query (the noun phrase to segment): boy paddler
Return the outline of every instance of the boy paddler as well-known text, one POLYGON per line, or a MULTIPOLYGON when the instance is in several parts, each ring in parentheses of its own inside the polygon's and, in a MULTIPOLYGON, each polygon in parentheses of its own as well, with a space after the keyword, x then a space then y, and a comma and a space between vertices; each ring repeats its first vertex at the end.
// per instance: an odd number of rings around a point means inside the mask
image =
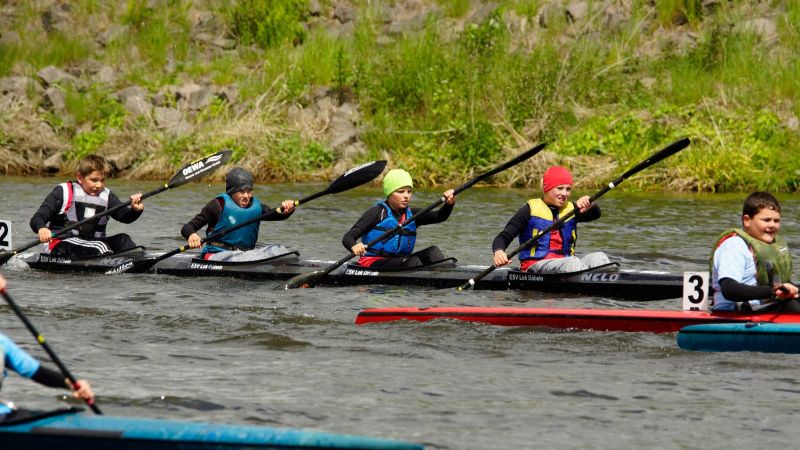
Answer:
POLYGON ((128 250, 137 247, 130 236, 123 233, 106 237, 106 227, 110 217, 125 224, 132 223, 140 217, 144 208, 140 192, 130 196, 130 206, 85 224, 71 231, 68 238, 53 239, 53 232, 72 224, 122 204, 118 197, 104 185, 111 171, 111 166, 102 156, 89 155, 79 161, 76 175, 77 181, 69 181, 56 186, 47 196, 30 221, 30 227, 38 236, 40 242, 49 244, 44 251, 55 256, 96 256, 128 250))
MULTIPOLYGON (((289 219, 295 208, 294 200, 283 200, 280 212, 260 202, 253 192, 254 179, 251 173, 239 166, 230 170, 226 177, 226 191, 210 201, 203 208, 192 220, 182 227, 181 233, 187 240, 190 248, 199 248, 202 240, 197 231, 207 225, 206 236, 222 232, 244 222, 262 216, 261 221, 279 221, 289 219)), ((251 224, 234 230, 206 243, 201 250, 201 254, 205 260, 226 261, 253 261, 276 256, 289 252, 283 245, 272 244, 256 249, 260 225, 260 221, 256 221, 251 224)))
POLYGON ((722 234, 715 244, 711 259, 712 288, 714 292, 714 310, 731 311, 735 310, 750 311, 755 310, 800 311, 798 300, 798 288, 791 283, 792 269, 792 262, 788 247, 778 235, 781 223, 781 208, 776 198, 767 192, 754 192, 745 199, 741 219, 743 228, 729 230, 722 234))
POLYGON ((542 237, 532 247, 518 252, 522 270, 538 273, 563 273, 580 271, 610 263, 604 252, 592 252, 581 258, 574 256, 574 250, 577 238, 578 223, 596 220, 601 216, 599 205, 590 203, 590 196, 583 196, 573 203, 569 201, 573 184, 572 174, 565 168, 560 166, 552 166, 545 171, 542 182, 543 196, 528 201, 508 222, 502 232, 496 236, 492 244, 494 266, 499 267, 510 263, 504 249, 518 236, 520 243, 526 242, 543 229, 574 209, 578 209, 577 213, 542 237))
POLYGON ((401 169, 392 169, 384 176, 383 185, 384 200, 369 208, 344 236, 342 242, 345 248, 360 257, 358 261, 359 266, 375 268, 410 268, 438 262, 445 259, 438 247, 432 246, 415 253, 413 252, 416 238, 416 230, 420 226, 444 222, 451 214, 455 200, 453 189, 443 192, 446 201, 436 212, 432 211, 419 218, 388 238, 367 248, 365 244, 374 240, 407 219, 414 216, 419 209, 409 207, 413 192, 413 182, 409 173, 401 169), (362 242, 356 243, 360 237, 362 242))
MULTIPOLYGON (((45 386, 73 390, 74 396, 91 403, 94 397, 90 384, 85 380, 77 380, 78 389, 74 386, 58 371, 42 366, 39 361, 17 346, 17 344, 4 334, 0 332, 0 388, 7 374, 6 368, 22 376, 45 386)), ((24 411, 17 411, 13 403, 0 402, 0 423, 9 420, 13 420, 15 416, 22 415, 24 411)), ((0 292, 5 291, 6 281, 0 274, 0 292)))

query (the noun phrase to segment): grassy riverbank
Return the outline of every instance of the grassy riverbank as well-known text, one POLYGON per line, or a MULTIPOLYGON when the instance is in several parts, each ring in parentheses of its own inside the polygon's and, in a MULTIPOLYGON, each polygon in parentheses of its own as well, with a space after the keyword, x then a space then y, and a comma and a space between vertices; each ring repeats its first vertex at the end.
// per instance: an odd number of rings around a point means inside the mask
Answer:
MULTIPOLYGON (((499 177, 498 183, 535 186, 545 165, 554 161, 572 166, 582 187, 597 186, 676 138, 690 136, 693 146, 627 184, 625 188, 713 191, 800 190, 800 76, 800 7, 795 1, 717 2, 713 10, 701 9, 699 0, 631 1, 629 7, 587 2, 576 8, 549 1, 500 0, 496 8, 466 0, 425 2, 404 22, 397 2, 357 2, 350 5, 348 21, 339 4, 325 1, 318 9, 301 0, 217 2, 101 2, 85 0, 72 3, 69 16, 75 28, 45 32, 35 25, 43 13, 31 2, 18 2, 8 28, 19 36, 19 41, 0 40, 0 76, 32 75, 44 67, 85 68, 90 60, 115 68, 115 82, 65 86, 65 113, 34 109, 66 143, 68 158, 95 151, 142 152, 131 176, 158 176, 188 157, 224 146, 233 148, 240 162, 258 171, 263 180, 289 181, 332 176, 335 163, 345 158, 364 160, 383 156, 413 172, 421 184, 451 184, 539 141, 550 141, 549 153, 499 177), (135 84, 154 94, 165 87, 191 81, 237 87, 237 102, 214 100, 191 118, 192 132, 177 136, 164 132, 144 117, 133 120, 123 105, 109 98, 112 91, 135 84), (336 100, 358 106, 358 138, 365 150, 355 156, 345 156, 320 137, 322 124, 312 127, 291 119, 288 106, 310 107, 316 88, 330 87, 336 100), (234 45, 213 47, 197 37, 198 11, 211 12, 214 34, 235 38, 234 45), (97 32, 106 33, 100 46, 97 32)), ((24 108, 0 110, 0 148, 12 153, 20 139, 13 130, 24 108)))

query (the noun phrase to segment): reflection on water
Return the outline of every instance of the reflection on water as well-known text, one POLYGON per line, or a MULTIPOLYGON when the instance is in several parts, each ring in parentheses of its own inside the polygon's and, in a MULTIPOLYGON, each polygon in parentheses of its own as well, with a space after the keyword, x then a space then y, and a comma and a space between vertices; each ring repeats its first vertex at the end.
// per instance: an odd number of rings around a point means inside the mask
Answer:
MULTIPOLYGON (((532 328, 508 328, 450 321, 353 326, 354 317, 361 308, 380 306, 440 305, 619 308, 678 308, 676 300, 637 304, 606 299, 535 293, 439 290, 371 286, 280 291, 271 283, 226 279, 188 279, 148 275, 52 275, 33 272, 13 263, 3 268, 13 295, 75 375, 92 380, 105 414, 277 425, 414 440, 436 449, 539 448, 699 448, 709 441, 726 448, 774 447, 795 444, 799 434, 794 425, 797 355, 689 353, 676 348, 674 335, 581 332, 532 328)), ((579 253, 601 249, 628 268, 680 271, 705 269, 711 243, 720 232, 738 223, 743 196, 610 193, 600 200, 603 219, 580 227, 579 253)), ((492 238, 526 199, 526 191, 472 188, 462 194, 448 223, 421 228, 419 246, 436 245, 465 264, 488 264, 492 238)), ((303 204, 288 222, 263 224, 261 235, 263 242, 279 242, 298 249, 305 258, 336 260, 345 254, 340 237, 378 197, 378 188, 363 188, 303 204)), ((166 251, 183 244, 178 229, 223 187, 193 184, 147 199, 144 216, 131 227, 111 221, 110 233, 126 231, 151 251, 166 251)), ((26 223, 56 179, 0 179, 0 218, 12 221, 17 246, 35 237, 26 223)), ((56 393, 14 376, 5 381, 3 395, 27 407, 52 408, 66 401, 56 393)), ((256 186, 263 202, 276 206, 284 198, 299 198, 324 188, 318 184, 256 186)), ((38 357, 47 359, 9 308, 0 307, 0 328, 38 357)), ((800 197, 783 195, 784 219, 782 232, 790 244, 798 241, 800 197)), ((111 186, 119 195, 154 189, 158 183, 113 181, 111 186)), ((439 192, 418 192, 418 206, 435 200, 439 192)))

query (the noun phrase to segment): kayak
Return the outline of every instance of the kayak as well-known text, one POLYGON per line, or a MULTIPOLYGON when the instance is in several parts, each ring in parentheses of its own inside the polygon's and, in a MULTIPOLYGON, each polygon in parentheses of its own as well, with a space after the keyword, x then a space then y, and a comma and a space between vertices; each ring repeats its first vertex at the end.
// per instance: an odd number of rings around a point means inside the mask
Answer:
POLYGON ((794 323, 753 323, 733 323, 693 325, 682 328, 678 334, 677 341, 680 348, 688 350, 707 351, 750 351, 776 353, 800 353, 800 324, 794 323))
POLYGON ((0 423, 0 448, 7 449, 44 450, 89 450, 93 449, 136 450, 205 449, 212 450, 277 449, 363 449, 388 450, 422 450, 422 445, 400 441, 311 431, 251 426, 185 422, 172 420, 133 418, 81 414, 77 408, 33 415, 11 423, 0 423))
POLYGON ((505 326, 524 326, 603 331, 648 332, 660 333, 677 332, 687 325, 762 322, 793 324, 800 324, 800 313, 783 313, 680 311, 637 309, 535 308, 513 307, 478 307, 464 306, 460 307, 404 307, 364 309, 358 313, 355 324, 359 325, 404 320, 423 322, 439 319, 448 319, 505 326))
MULTIPOLYGON (((583 271, 563 274, 535 274, 508 268, 497 269, 477 283, 475 290, 514 290, 597 296, 622 300, 647 301, 680 298, 683 290, 683 275, 661 271, 623 270, 616 262, 607 265, 583 271)), ((149 273, 188 277, 226 276, 252 280, 284 280, 312 271, 324 269, 334 261, 300 260, 297 251, 271 258, 247 262, 223 262, 206 260, 185 254, 167 258, 149 269, 149 273)), ((486 266, 458 265, 454 257, 427 266, 410 269, 391 269, 377 270, 350 264, 338 268, 323 278, 318 284, 322 286, 384 285, 438 288, 456 288, 483 270, 486 266)), ((91 259, 54 258, 47 255, 33 254, 23 259, 33 269, 54 272, 76 272, 103 273, 135 258, 153 258, 157 255, 136 256, 114 255, 91 259)))

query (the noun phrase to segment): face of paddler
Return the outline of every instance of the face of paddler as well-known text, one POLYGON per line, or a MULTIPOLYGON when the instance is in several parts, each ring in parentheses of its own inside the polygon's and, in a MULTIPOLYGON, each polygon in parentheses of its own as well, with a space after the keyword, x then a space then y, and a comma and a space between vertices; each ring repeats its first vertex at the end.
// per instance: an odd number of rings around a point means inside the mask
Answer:
POLYGON ((78 182, 81 186, 86 194, 93 196, 99 195, 104 190, 106 176, 100 171, 95 170, 85 176, 81 175, 79 171, 77 174, 78 182))
POLYGON ((567 184, 559 185, 550 190, 545 192, 543 196, 543 199, 546 204, 559 208, 563 207, 569 199, 572 190, 572 186, 567 184))
POLYGON ((234 202, 239 206, 243 208, 246 208, 250 206, 253 196, 253 189, 242 189, 244 190, 239 190, 231 194, 230 195, 234 202))
POLYGON ((773 243, 780 228, 781 213, 768 208, 762 208, 758 213, 751 217, 747 215, 742 215, 743 228, 749 235, 768 244, 773 243))
POLYGON ((396 190, 387 198, 387 202, 391 209, 399 211, 407 208, 412 198, 413 192, 412 188, 407 186, 396 190))

